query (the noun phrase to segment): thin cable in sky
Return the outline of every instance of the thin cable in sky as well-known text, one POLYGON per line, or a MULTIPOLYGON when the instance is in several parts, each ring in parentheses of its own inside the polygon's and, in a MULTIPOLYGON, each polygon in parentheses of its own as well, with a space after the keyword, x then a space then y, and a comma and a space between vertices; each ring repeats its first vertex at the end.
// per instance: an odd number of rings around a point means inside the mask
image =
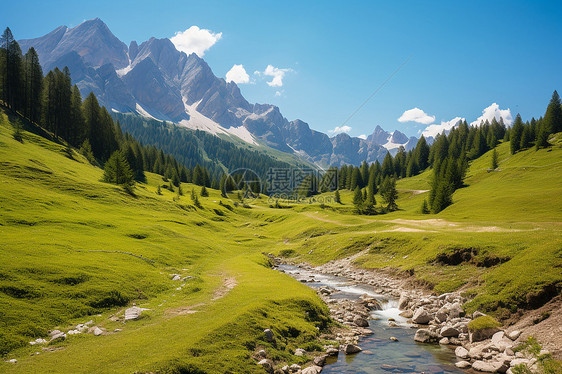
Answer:
POLYGON ((342 126, 346 125, 353 116, 365 105, 371 100, 373 96, 385 86, 393 77, 393 76, 397 74, 407 62, 411 59, 413 55, 411 55, 379 86, 354 112, 343 122, 341 126, 342 126))

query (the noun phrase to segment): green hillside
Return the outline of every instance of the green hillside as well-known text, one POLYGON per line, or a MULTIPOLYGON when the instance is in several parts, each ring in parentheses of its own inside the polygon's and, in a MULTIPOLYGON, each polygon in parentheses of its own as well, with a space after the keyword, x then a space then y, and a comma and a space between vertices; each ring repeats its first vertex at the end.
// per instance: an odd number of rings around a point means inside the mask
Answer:
POLYGON ((362 252, 355 264, 370 268, 384 268, 400 276, 409 277, 439 293, 458 289, 475 298, 465 308, 492 312, 501 317, 520 308, 533 308, 560 291, 562 259, 562 146, 556 138, 553 147, 537 151, 533 149, 510 155, 508 144, 499 145, 500 170, 488 173, 491 151, 471 163, 464 186, 455 192, 452 205, 435 215, 419 214, 432 172, 398 180, 400 210, 383 215, 361 216, 353 214, 351 191, 342 191, 342 203, 284 204, 286 209, 274 209, 265 196, 245 207, 221 196, 218 191, 210 189, 210 197, 199 197, 203 208, 197 208, 189 196, 193 188, 198 193, 201 187, 182 183, 184 197, 162 188, 162 196, 156 193, 163 177, 147 172, 147 183, 137 183, 133 197, 117 186, 101 182, 103 172, 74 151, 69 155, 64 146, 24 131, 22 144, 12 138, 13 127, 5 114, 1 114, 0 135, 0 342, 5 359, 18 358, 18 365, 0 364, 0 372, 148 372, 173 368, 193 373, 195 367, 209 372, 261 372, 250 355, 260 347, 266 347, 273 357, 292 364, 302 359, 289 353, 298 346, 317 347, 316 339, 329 323, 327 309, 309 288, 269 268, 266 252, 316 264, 362 252), (111 333, 105 335, 79 334, 49 346, 48 352, 27 343, 55 328, 64 329, 91 320, 111 333), (148 309, 140 320, 124 323, 113 319, 134 303, 148 309), (453 254, 470 252, 470 260, 452 266, 453 254), (275 346, 265 340, 263 330, 271 327, 278 341, 275 346), (171 280, 176 273, 185 281, 171 280))

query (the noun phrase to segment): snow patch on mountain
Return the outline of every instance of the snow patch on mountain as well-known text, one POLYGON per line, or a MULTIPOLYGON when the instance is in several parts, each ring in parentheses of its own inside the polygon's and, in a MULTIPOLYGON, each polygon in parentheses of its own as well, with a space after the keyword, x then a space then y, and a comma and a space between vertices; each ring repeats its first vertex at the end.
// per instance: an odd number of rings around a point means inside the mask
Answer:
POLYGON ((254 137, 245 127, 241 126, 239 127, 231 127, 227 129, 226 130, 226 131, 235 136, 250 144, 257 145, 259 145, 254 137))
POLYGON ((202 130, 217 136, 222 135, 234 136, 245 142, 254 145, 259 145, 253 135, 243 126, 236 127, 232 126, 227 129, 222 126, 213 120, 207 117, 198 111, 197 108, 201 101, 198 101, 189 106, 186 100, 184 103, 186 111, 190 116, 189 120, 183 120, 179 122, 179 125, 194 130, 202 130))
POLYGON ((116 73, 120 78, 124 76, 132 70, 132 66, 130 63, 129 65, 121 69, 116 70, 116 73))
POLYGON ((136 103, 136 109, 138 113, 144 117, 150 118, 155 120, 160 121, 159 119, 153 116, 147 111, 138 103, 136 103))
POLYGON ((223 127, 216 122, 197 111, 197 106, 200 104, 201 100, 189 105, 185 101, 185 108, 190 117, 188 120, 183 120, 178 123, 185 127, 195 130, 200 130, 208 132, 214 135, 223 134, 229 134, 223 127))

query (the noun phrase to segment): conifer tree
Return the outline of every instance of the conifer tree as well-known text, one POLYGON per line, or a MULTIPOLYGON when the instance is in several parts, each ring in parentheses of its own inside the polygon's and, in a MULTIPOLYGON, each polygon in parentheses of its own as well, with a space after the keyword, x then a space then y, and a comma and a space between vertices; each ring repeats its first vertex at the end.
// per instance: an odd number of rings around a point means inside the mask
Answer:
POLYGON ((357 188, 355 187, 360 187, 361 182, 360 179, 360 172, 358 167, 353 167, 353 168, 350 180, 350 185, 349 189, 353 191, 357 188))
POLYGON ((133 185, 133 173, 130 168, 125 157, 121 151, 115 151, 107 161, 104 166, 104 173, 103 180, 106 182, 123 185, 133 185))
POLYGON ((31 122, 39 123, 41 119, 41 100, 42 88, 43 74, 37 53, 33 47, 31 47, 24 56, 24 90, 25 99, 24 114, 31 122))
POLYGON ((541 126, 538 132, 537 140, 535 145, 537 150, 541 148, 545 148, 549 146, 548 139, 548 135, 549 137, 548 131, 547 131, 541 126))
POLYGON ((85 129, 84 116, 82 112, 82 98, 78 87, 75 84, 72 88, 70 104, 70 111, 69 115, 70 119, 70 136, 66 139, 71 145, 77 146, 81 144, 85 136, 85 129))
POLYGON ((397 197, 398 199, 398 193, 396 189, 396 183, 395 178, 385 177, 380 189, 380 193, 383 199, 387 205, 387 209, 391 211, 398 209, 396 202, 397 197))
POLYGON ((200 195, 203 197, 208 197, 209 195, 209 194, 204 184, 201 189, 200 195))
POLYGON ((514 154, 520 149, 522 133, 523 133, 523 125, 521 117, 518 113, 517 115, 514 122, 514 123, 510 132, 510 149, 512 154, 514 154))
POLYGON ((561 100, 556 89, 553 94, 542 121, 544 129, 550 134, 556 133, 562 131, 562 113, 561 100))
POLYGON ((363 196, 361 190, 359 186, 356 186, 354 191, 353 202, 354 205, 359 211, 363 203, 363 196))
POLYGON ((520 143, 520 149, 526 149, 530 147, 531 145, 532 138, 530 125, 525 125, 522 132, 520 143))
POLYGON ((336 203, 341 204, 341 198, 339 190, 336 189, 334 195, 334 199, 336 203))
POLYGON ((498 155, 497 150, 495 147, 493 150, 491 161, 491 168, 492 170, 496 170, 498 167, 498 155))
POLYGON ((0 99, 10 108, 16 110, 21 110, 23 98, 22 91, 23 87, 22 56, 21 50, 10 29, 6 28, 0 39, 0 87, 0 99))
POLYGON ((390 176, 394 174, 394 168, 393 161, 392 157, 389 152, 387 152, 382 164, 382 168, 381 173, 383 178, 387 176, 390 176))

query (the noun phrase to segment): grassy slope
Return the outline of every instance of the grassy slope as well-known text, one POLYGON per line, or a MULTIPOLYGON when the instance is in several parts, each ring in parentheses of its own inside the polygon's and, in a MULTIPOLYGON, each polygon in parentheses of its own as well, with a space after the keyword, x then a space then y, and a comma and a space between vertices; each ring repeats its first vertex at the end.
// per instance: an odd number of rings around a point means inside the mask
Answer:
POLYGON ((77 161, 66 158, 60 146, 28 133, 23 145, 11 139, 9 124, 0 125, 0 288, 0 337, 6 342, 29 341, 56 326, 65 327, 91 319, 108 329, 123 328, 121 333, 99 337, 89 335, 73 336, 64 343, 64 350, 28 356, 39 349, 28 347, 11 352, 20 359, 17 365, 0 367, 12 371, 107 371, 116 372, 145 371, 167 366, 193 364, 212 372, 259 371, 248 357, 255 345, 267 347, 261 332, 271 326, 283 344, 267 350, 290 363, 300 360, 287 352, 311 338, 326 312, 309 288, 265 267, 262 252, 279 253, 313 263, 321 263, 369 249, 356 262, 360 266, 414 271, 416 278, 442 293, 460 287, 477 298, 467 307, 488 310, 524 305, 527 295, 562 280, 561 238, 562 190, 560 184, 562 148, 524 152, 510 157, 507 144, 499 146, 501 171, 487 173, 490 153, 472 163, 466 182, 468 186, 455 192, 454 204, 436 216, 424 216, 417 212, 427 193, 415 194, 409 190, 427 190, 430 171, 398 182, 400 212, 371 217, 352 215, 351 192, 342 192, 343 205, 298 204, 288 209, 271 209, 266 198, 252 203, 252 209, 220 207, 218 191, 209 190, 212 196, 201 199, 205 209, 194 209, 188 196, 192 186, 184 185, 185 195, 177 202, 172 201, 175 195, 164 189, 162 197, 154 194, 161 177, 148 173, 148 183, 138 186, 136 199, 126 194, 117 187, 100 182, 102 172, 75 154, 77 161), (459 266, 438 265, 434 260, 438 254, 472 246, 479 251, 474 260, 459 266), (133 302, 151 309, 142 320, 126 323, 113 322, 107 318, 133 302), (219 300, 214 297, 226 278, 234 277, 239 284, 219 300), (193 276, 179 292, 176 288, 180 283, 169 280, 172 273, 193 276), (491 258, 511 258, 506 263, 490 267, 476 266, 491 258), (119 250, 157 261, 153 264, 125 254, 96 252, 100 250, 119 250), (286 339, 295 329, 301 332, 295 340, 286 339), (196 309, 197 313, 178 315, 179 310, 196 309), (114 306, 102 309, 103 301, 114 306))
MULTIPOLYGON (((186 195, 177 202, 171 201, 175 195, 164 189, 162 197, 155 194, 157 184, 162 183, 159 176, 148 174, 148 184, 139 186, 136 198, 129 196, 118 187, 100 182, 102 171, 89 165, 79 154, 72 160, 64 156, 63 147, 26 132, 23 145, 11 139, 11 128, 4 120, 0 130, 0 292, 0 345, 4 349, 21 342, 27 347, 11 352, 20 359, 17 365, 1 364, 0 371, 37 372, 117 372, 146 371, 168 366, 170 361, 181 367, 191 363, 211 372, 253 372, 259 369, 248 357, 255 345, 263 345, 263 329, 271 327, 282 343, 269 351, 293 363, 303 359, 288 354, 289 350, 319 334, 315 326, 324 323, 327 311, 309 288, 267 267, 260 252, 270 240, 258 234, 260 223, 242 207, 232 212, 218 204, 219 196, 214 190, 209 198, 201 198, 205 210, 195 209, 186 195), (64 344, 62 350, 31 357, 29 353, 41 350, 26 343, 56 327, 65 328, 90 319, 111 331, 115 328, 123 328, 121 333, 99 337, 91 335, 71 336, 64 344), (150 310, 143 319, 125 324, 110 321, 108 317, 133 302, 150 310), (181 283, 169 278, 174 273, 192 277, 181 290, 175 290, 181 283), (237 285, 223 297, 219 298, 227 278, 234 278, 237 285), (99 251, 124 251, 155 261, 151 263, 126 254, 99 251), (289 326, 301 334, 287 341, 289 326), (191 308, 198 312, 181 315, 180 311, 191 308)), ((187 195, 192 186, 183 185, 187 195)))
POLYGON ((562 149, 559 145, 547 150, 529 150, 513 155, 509 155, 509 143, 498 146, 500 158, 500 171, 487 172, 492 157, 489 152, 471 164, 466 180, 466 187, 455 192, 453 205, 436 215, 424 215, 417 213, 428 193, 415 194, 407 190, 428 190, 431 171, 399 181, 397 187, 401 191, 398 203, 401 210, 387 215, 371 217, 345 216, 351 209, 352 193, 345 190, 342 194, 343 206, 330 206, 324 210, 314 206, 293 208, 317 219, 316 232, 298 236, 286 235, 287 242, 277 247, 277 252, 286 254, 293 251, 300 259, 314 263, 320 263, 370 248, 366 254, 357 260, 358 265, 371 268, 388 268, 413 271, 418 280, 440 292, 451 291, 462 287, 468 295, 477 296, 466 308, 493 311, 501 315, 527 305, 528 297, 540 295, 541 290, 562 282, 562 188, 562 149), (458 248, 474 248, 479 252, 472 261, 458 266, 439 265, 434 262, 439 254, 452 252, 458 248), (488 268, 482 265, 493 263, 494 259, 511 260, 488 268), (315 236, 322 232, 328 235, 315 236))

